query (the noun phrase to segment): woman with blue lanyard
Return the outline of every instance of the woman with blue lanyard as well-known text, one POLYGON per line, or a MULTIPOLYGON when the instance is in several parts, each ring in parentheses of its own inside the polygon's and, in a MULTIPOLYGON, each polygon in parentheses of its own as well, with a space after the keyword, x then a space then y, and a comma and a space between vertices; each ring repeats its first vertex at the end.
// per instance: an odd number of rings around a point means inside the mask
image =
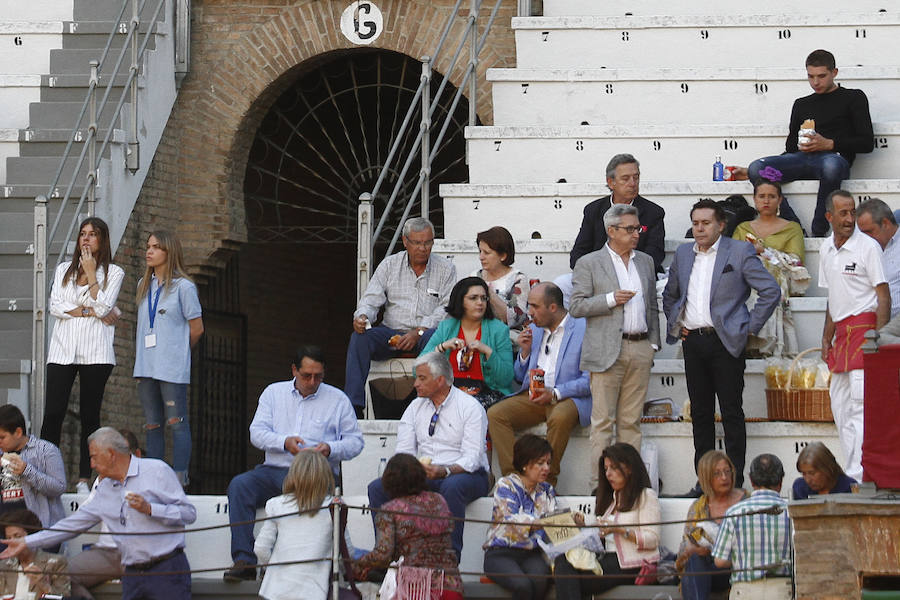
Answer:
POLYGON ((202 313, 196 286, 187 276, 183 264, 181 244, 173 232, 159 230, 152 233, 147 241, 145 274, 139 282, 136 296, 137 302, 136 356, 133 376, 138 379, 138 392, 146 420, 146 449, 148 457, 163 459, 165 452, 165 435, 162 421, 171 428, 173 436, 173 468, 185 487, 188 482, 188 472, 191 450, 191 439, 187 402, 187 386, 190 380, 191 350, 203 333, 202 313))

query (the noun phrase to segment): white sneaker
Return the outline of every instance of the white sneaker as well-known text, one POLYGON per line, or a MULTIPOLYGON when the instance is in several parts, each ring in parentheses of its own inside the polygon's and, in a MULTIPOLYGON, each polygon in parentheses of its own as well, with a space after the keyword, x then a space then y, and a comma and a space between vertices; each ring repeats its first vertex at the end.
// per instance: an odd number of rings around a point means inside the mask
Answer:
POLYGON ((90 493, 90 489, 86 481, 80 480, 76 485, 76 493, 86 495, 90 493))

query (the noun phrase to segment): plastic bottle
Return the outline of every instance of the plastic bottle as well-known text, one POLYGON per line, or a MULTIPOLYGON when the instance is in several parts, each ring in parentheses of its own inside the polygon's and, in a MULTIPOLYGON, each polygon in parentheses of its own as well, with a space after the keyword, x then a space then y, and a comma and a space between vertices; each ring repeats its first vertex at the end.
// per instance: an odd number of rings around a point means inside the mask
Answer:
POLYGON ((713 165, 713 181, 724 181, 724 166, 719 155, 717 155, 715 161, 713 165))
POLYGON ((386 467, 387 459, 388 458, 382 457, 379 462, 378 471, 378 477, 380 478, 383 474, 386 467))

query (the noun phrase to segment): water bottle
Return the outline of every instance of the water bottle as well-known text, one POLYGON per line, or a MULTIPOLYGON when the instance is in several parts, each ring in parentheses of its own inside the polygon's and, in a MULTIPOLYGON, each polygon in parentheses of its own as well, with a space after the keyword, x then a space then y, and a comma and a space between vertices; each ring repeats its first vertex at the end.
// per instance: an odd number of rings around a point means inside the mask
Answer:
POLYGON ((724 166, 721 161, 721 157, 717 155, 715 161, 713 165, 713 181, 724 181, 724 166))

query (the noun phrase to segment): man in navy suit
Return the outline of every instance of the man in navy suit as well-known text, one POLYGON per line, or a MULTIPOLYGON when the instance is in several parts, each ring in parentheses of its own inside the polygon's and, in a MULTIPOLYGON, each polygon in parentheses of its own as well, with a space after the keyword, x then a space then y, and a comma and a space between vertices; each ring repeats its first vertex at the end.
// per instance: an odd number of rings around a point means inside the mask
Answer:
POLYGON ((602 249, 608 240, 607 228, 602 218, 612 205, 621 204, 631 205, 638 209, 640 223, 643 227, 639 234, 636 249, 651 256, 656 273, 663 272, 662 264, 665 257, 665 231, 664 222, 665 212, 659 205, 639 195, 640 169, 638 160, 632 154, 616 154, 609 162, 606 168, 606 181, 611 193, 586 205, 583 212, 583 220, 570 254, 570 268, 574 269, 578 259, 587 254, 602 249))
POLYGON ((548 481, 555 486, 560 469, 560 462, 567 446, 571 431, 577 422, 586 427, 590 423, 591 403, 589 375, 580 369, 581 351, 585 330, 585 321, 569 315, 563 305, 562 291, 554 283, 539 283, 531 289, 528 299, 528 312, 533 323, 518 336, 519 353, 514 362, 515 377, 521 384, 520 391, 488 409, 490 435, 503 476, 513 472, 513 449, 515 432, 547 421, 547 438, 553 450, 548 481), (544 370, 544 388, 531 397, 529 370, 537 368, 544 370))
POLYGON ((781 297, 780 287, 758 259, 752 244, 720 236, 726 224, 726 217, 720 205, 708 198, 694 204, 691 211, 692 229, 695 242, 681 245, 677 250, 669 271, 669 278, 663 294, 663 307, 667 320, 667 343, 673 344, 682 339, 686 379, 690 401, 696 464, 704 453, 715 448, 715 402, 718 395, 725 437, 725 451, 736 467, 736 486, 742 486, 746 447, 746 431, 742 406, 743 378, 745 366, 744 351, 748 335, 757 334, 773 312, 781 297), (751 288, 757 291, 758 299, 752 312, 745 305, 751 288))

